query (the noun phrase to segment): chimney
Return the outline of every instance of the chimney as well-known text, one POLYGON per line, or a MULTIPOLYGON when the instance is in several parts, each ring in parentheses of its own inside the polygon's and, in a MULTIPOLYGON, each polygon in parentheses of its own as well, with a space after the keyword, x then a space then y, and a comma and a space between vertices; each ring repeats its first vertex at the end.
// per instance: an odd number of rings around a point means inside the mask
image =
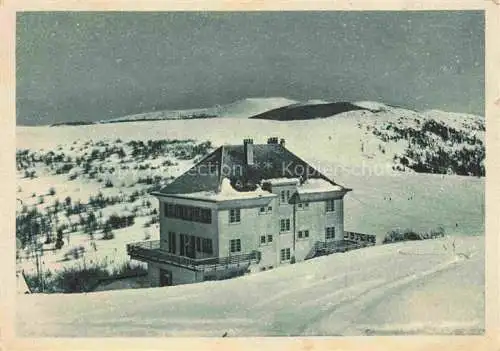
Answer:
POLYGON ((267 144, 278 144, 278 138, 276 137, 270 137, 269 139, 268 137, 267 144))
POLYGON ((245 161, 246 165, 252 165, 254 164, 253 139, 244 139, 243 142, 244 147, 245 161))
POLYGON ((285 140, 286 139, 282 138, 280 140, 280 145, 283 147, 285 147, 285 140))

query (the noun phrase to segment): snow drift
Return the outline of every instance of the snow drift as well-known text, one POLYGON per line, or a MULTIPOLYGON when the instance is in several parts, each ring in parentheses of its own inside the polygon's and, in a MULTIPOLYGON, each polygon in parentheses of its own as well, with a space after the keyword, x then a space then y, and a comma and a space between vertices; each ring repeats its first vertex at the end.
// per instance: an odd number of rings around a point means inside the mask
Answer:
POLYGON ((98 292, 85 294, 55 295, 18 295, 18 334, 25 336, 91 337, 114 336, 221 336, 288 336, 420 334, 481 334, 484 330, 484 237, 464 237, 456 245, 456 253, 466 252, 470 258, 464 258, 442 248, 449 243, 448 239, 441 239, 385 245, 321 257, 298 264, 280 267, 273 270, 224 281, 219 281, 171 287, 98 292))

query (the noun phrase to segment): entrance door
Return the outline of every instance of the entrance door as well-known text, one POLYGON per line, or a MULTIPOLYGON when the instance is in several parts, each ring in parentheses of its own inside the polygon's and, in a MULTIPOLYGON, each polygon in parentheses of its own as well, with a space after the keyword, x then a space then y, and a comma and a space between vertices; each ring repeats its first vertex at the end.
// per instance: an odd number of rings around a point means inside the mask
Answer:
POLYGON ((195 237, 190 235, 182 234, 180 236, 180 255, 192 258, 195 258, 195 237))
POLYGON ((160 287, 165 286, 171 286, 172 284, 172 272, 167 270, 161 269, 160 270, 160 287))

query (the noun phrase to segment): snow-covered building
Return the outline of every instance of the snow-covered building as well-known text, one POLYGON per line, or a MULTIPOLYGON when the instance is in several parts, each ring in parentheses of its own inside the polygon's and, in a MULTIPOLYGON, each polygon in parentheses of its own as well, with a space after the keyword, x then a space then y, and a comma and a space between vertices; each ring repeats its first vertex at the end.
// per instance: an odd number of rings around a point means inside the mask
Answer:
POLYGON ((269 138, 267 144, 254 144, 252 139, 247 139, 240 145, 227 145, 221 146, 171 183, 153 194, 158 198, 160 211, 160 240, 129 244, 126 249, 131 258, 147 262, 149 275, 152 286, 173 285, 233 277, 249 270, 266 270, 280 265, 301 261, 315 256, 318 249, 342 243, 344 239, 344 226, 343 197, 351 190, 336 183, 285 148, 285 140, 276 138, 269 138))

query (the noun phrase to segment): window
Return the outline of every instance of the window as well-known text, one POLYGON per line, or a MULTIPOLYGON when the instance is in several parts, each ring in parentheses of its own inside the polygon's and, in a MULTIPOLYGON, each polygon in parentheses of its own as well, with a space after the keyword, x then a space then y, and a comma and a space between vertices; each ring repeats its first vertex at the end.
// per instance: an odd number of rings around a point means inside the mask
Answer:
POLYGON ((207 239, 203 238, 202 241, 202 252, 209 254, 212 254, 213 252, 212 241, 211 239, 207 239))
POLYGON ((300 210, 305 210, 309 208, 309 203, 307 202, 302 202, 297 204, 297 208, 300 210))
POLYGON ((268 207, 264 206, 259 208, 259 214, 263 215, 266 214, 272 213, 272 206, 270 206, 268 207))
POLYGON ((211 223, 212 221, 212 213, 210 209, 201 209, 201 218, 200 222, 205 223, 211 223))
POLYGON ((285 248, 287 249, 281 249, 280 254, 280 258, 281 262, 287 261, 290 260, 291 255, 290 254, 290 248, 285 248))
POLYGON ((325 236, 326 240, 335 239, 335 227, 327 227, 326 230, 325 236))
POLYGON ((273 235, 261 235, 260 238, 260 243, 261 245, 265 245, 273 242, 273 235))
POLYGON ((192 217, 193 221, 201 221, 202 216, 201 215, 201 211, 202 209, 198 207, 194 207, 192 213, 192 217))
POLYGON ((193 211, 191 207, 186 206, 182 209, 184 209, 184 215, 183 219, 188 220, 192 220, 193 218, 193 211))
POLYGON ((201 252, 201 239, 200 237, 196 237, 196 250, 197 252, 201 252))
POLYGON ((335 200, 331 199, 326 201, 326 212, 333 212, 335 209, 335 200))
POLYGON ((230 240, 230 252, 233 253, 237 252, 241 252, 241 243, 240 239, 234 239, 230 240))
POLYGON ((175 217, 175 205, 171 204, 164 204, 164 215, 167 217, 175 217))
POLYGON ((229 212, 229 222, 232 223, 239 223, 241 220, 240 209, 231 209, 229 212))
POLYGON ((169 231, 171 232, 168 232, 168 252, 173 253, 175 254, 176 252, 176 234, 177 233, 169 231))
POLYGON ((187 241, 188 239, 186 234, 180 234, 180 255, 183 256, 186 254, 187 241))
POLYGON ((304 238, 308 238, 309 236, 309 230, 302 230, 298 232, 298 238, 300 239, 304 238))
POLYGON ((285 232, 290 231, 290 219, 281 219, 280 222, 280 232, 285 232))
POLYGON ((281 190, 280 193, 280 204, 287 204, 290 198, 290 190, 281 190))
POLYGON ((198 207, 180 205, 170 204, 165 204, 164 209, 164 213, 166 217, 182 219, 187 221, 191 221, 205 223, 211 223, 212 221, 211 211, 212 210, 198 207))

